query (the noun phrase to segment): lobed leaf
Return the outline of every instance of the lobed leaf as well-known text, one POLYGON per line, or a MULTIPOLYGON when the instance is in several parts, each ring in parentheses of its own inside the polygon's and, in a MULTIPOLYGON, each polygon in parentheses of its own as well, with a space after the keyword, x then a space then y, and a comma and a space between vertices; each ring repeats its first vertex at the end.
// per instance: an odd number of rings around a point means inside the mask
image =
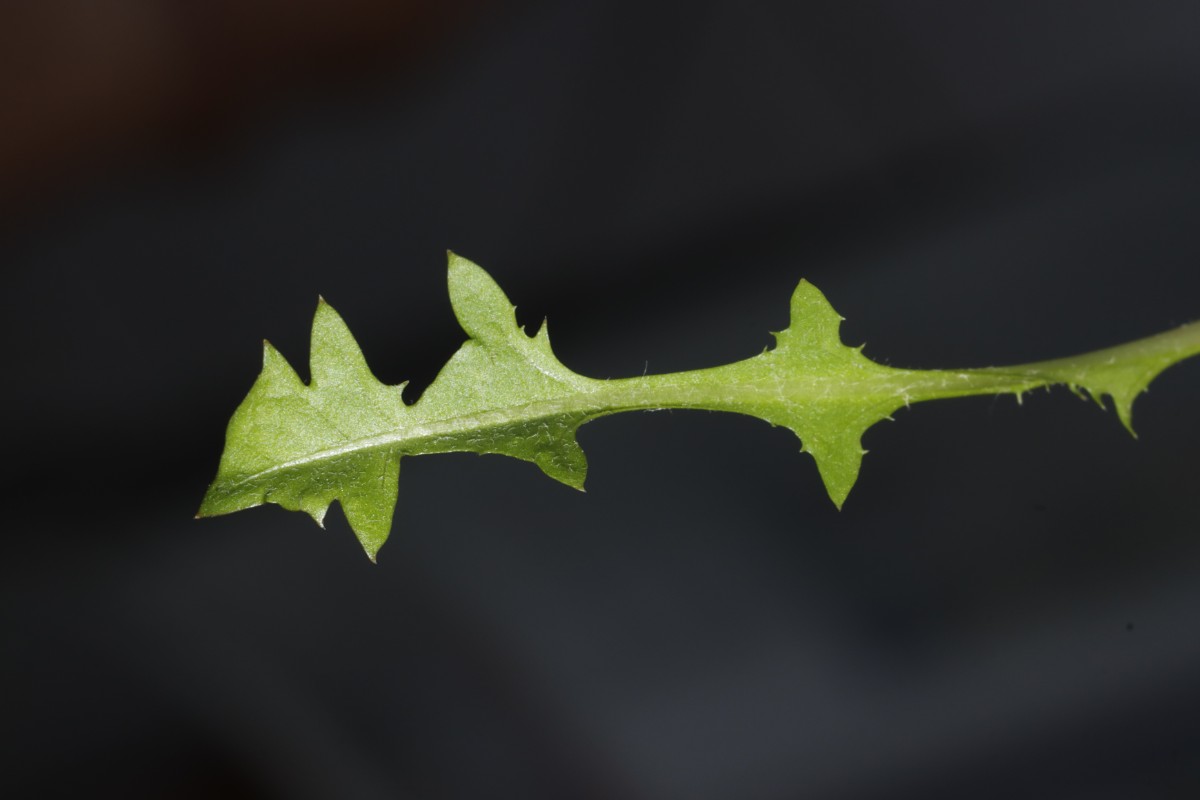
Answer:
POLYGON ((872 425, 913 402, 979 394, 1022 393, 1036 387, 1063 384, 1100 401, 1110 396, 1122 423, 1132 432, 1132 401, 1167 367, 1200 352, 1200 323, 1085 355, 1012 367, 959 370, 903 370, 879 365, 840 340, 840 317, 817 288, 802 280, 791 299, 791 321, 770 350, 741 362, 705 370, 597 381, 569 370, 554 355, 545 324, 531 337, 517 325, 514 308, 499 286, 476 264, 450 253, 447 282, 454 311, 468 338, 415 404, 406 405, 400 396, 405 384, 390 387, 376 380, 342 318, 323 300, 318 304, 312 331, 309 384, 305 385, 280 353, 264 342, 263 371, 230 421, 218 471, 197 516, 214 516, 268 503, 308 513, 320 524, 332 503, 338 501, 361 544, 372 561, 391 531, 401 457, 442 452, 493 453, 531 461, 553 479, 582 490, 588 466, 575 437, 579 426, 596 417, 639 409, 690 408, 743 413, 792 430, 813 457, 832 501, 840 508, 858 477, 864 452, 860 438, 872 425))

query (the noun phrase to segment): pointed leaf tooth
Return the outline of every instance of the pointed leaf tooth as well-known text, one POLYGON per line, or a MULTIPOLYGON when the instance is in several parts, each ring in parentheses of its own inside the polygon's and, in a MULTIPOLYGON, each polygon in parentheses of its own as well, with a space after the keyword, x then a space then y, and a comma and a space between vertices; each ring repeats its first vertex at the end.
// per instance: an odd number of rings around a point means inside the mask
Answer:
POLYGON ((311 385, 314 389, 322 384, 342 383, 377 382, 370 370, 361 349, 343 319, 331 305, 321 299, 316 310, 311 333, 310 360, 311 385))
POLYGON ((806 279, 800 279, 790 301, 793 322, 797 319, 809 319, 822 325, 838 325, 845 319, 832 306, 823 292, 806 279))
POLYGON ((542 358, 541 368, 548 368, 552 371, 569 376, 572 380, 579 377, 563 366, 555 354, 551 343, 548 324, 544 318, 535 335, 530 338, 531 352, 540 354, 542 358))
POLYGON ((532 461, 549 477, 575 489, 582 491, 586 480, 588 466, 585 453, 578 444, 572 431, 568 439, 560 439, 538 450, 532 461))
POLYGON ((196 519, 207 518, 227 514, 261 505, 261 501, 256 500, 242 496, 229 496, 219 477, 207 489, 200 506, 195 515, 196 519))
POLYGON ((400 455, 381 453, 371 460, 374 474, 362 476, 354 485, 343 490, 340 501, 348 523, 371 561, 375 561, 379 550, 390 535, 397 497, 400 455))
POLYGON ((318 505, 315 504, 309 507, 298 509, 303 511, 309 515, 320 528, 325 529, 324 520, 330 507, 328 502, 318 505))
POLYGON ((808 444, 806 450, 813 456, 828 494, 836 507, 840 510, 858 478, 863 457, 867 451, 862 449, 859 435, 822 439, 808 444))
POLYGON ((274 396, 292 393, 304 389, 303 382, 287 360, 269 341, 263 340, 263 366, 260 374, 253 385, 247 399, 258 393, 274 396))
POLYGON ((448 277, 449 293, 453 309, 463 329, 471 338, 483 341, 500 342, 510 340, 516 335, 524 336, 517 326, 514 307, 498 284, 480 267, 473 262, 449 252, 448 277))
POLYGON ((789 327, 777 335, 777 349, 802 362, 815 362, 826 357, 830 353, 854 354, 852 350, 842 343, 839 332, 842 318, 818 289, 806 280, 801 280, 791 300, 791 319, 789 327))
POLYGON ((1121 423, 1126 430, 1136 439, 1137 435, 1132 423, 1132 415, 1133 405, 1136 398, 1145 388, 1131 392, 1127 392, 1115 393, 1111 395, 1116 412, 1121 423))
POLYGON ((544 317, 538 329, 532 338, 544 351, 552 352, 548 327, 548 320, 544 317))

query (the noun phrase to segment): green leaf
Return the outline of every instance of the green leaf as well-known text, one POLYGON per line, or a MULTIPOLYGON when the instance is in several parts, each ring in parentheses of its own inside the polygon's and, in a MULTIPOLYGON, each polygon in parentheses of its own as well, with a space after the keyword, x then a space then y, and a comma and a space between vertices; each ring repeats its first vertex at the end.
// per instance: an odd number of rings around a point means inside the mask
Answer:
POLYGON ((263 371, 229 423, 226 448, 217 475, 200 509, 200 516, 223 514, 272 501, 290 510, 306 511, 321 525, 330 503, 339 499, 350 524, 372 559, 390 532, 399 472, 400 452, 394 448, 363 447, 363 441, 404 424, 411 413, 400 398, 403 386, 387 387, 374 378, 343 320, 329 305, 321 301, 313 325, 310 366, 312 381, 306 387, 280 353, 265 341, 263 371))
POLYGON ((463 425, 452 425, 451 437, 435 448, 422 448, 419 452, 446 452, 455 450, 506 455, 534 462, 550 477, 582 490, 587 468, 586 459, 575 438, 575 431, 590 415, 571 408, 571 400, 592 391, 599 382, 579 376, 562 365, 552 351, 545 323, 532 339, 516 323, 514 307, 496 283, 481 268, 466 259, 449 254, 449 287, 451 302, 460 324, 471 338, 452 357, 413 408, 418 421, 433 426, 461 420, 463 425))
POLYGON ((313 327, 310 367, 312 379, 307 387, 270 343, 264 345, 264 370, 228 425, 226 448, 217 475, 200 508, 199 516, 220 515, 270 502, 309 513, 320 525, 331 503, 338 500, 364 549, 373 560, 390 532, 401 456, 456 451, 503 454, 534 462, 551 477, 581 490, 586 473, 586 459, 575 439, 575 428, 589 417, 567 408, 569 400, 597 384, 564 368, 552 352, 545 325, 532 339, 517 327, 513 305, 480 267, 451 253, 449 271, 451 301, 460 323, 472 338, 458 350, 417 403, 408 407, 400 397, 404 385, 387 387, 372 376, 359 347, 338 314, 324 301, 319 303, 313 327), (561 413, 532 415, 529 409, 561 407, 561 413))
POLYGON ((791 430, 814 459, 830 497, 840 509, 857 479, 864 454, 860 438, 872 425, 913 402, 981 394, 1021 394, 1033 388, 1062 383, 1101 402, 1111 396, 1120 420, 1132 432, 1132 402, 1163 369, 1200 352, 1200 323, 1085 355, 1012 367, 959 370, 906 370, 879 365, 840 340, 840 317, 817 288, 802 280, 791 301, 791 322, 772 349, 741 362, 704 370, 612 380, 592 380, 569 370, 554 356, 545 324, 531 337, 517 325, 513 306, 497 284, 479 266, 450 253, 448 274, 451 304, 468 338, 417 402, 407 406, 400 397, 404 385, 386 386, 375 378, 341 317, 322 300, 314 318, 308 386, 269 343, 265 343, 263 371, 229 423, 224 454, 197 516, 224 514, 269 502, 308 513, 319 523, 336 500, 372 561, 391 531, 401 457, 442 452, 494 453, 531 461, 550 477, 581 490, 588 465, 575 437, 578 427, 591 419, 624 411, 675 408, 704 409, 745 414, 791 430))

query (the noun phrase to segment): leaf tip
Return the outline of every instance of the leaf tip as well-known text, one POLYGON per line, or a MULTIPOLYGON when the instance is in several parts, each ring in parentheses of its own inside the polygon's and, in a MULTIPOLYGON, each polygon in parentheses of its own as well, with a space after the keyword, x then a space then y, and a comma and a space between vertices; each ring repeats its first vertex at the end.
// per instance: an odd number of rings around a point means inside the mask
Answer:
POLYGON ((269 368, 280 369, 284 368, 291 369, 285 358, 273 344, 268 339, 263 339, 263 367, 266 372, 269 368))
POLYGON ((496 282, 482 267, 467 259, 452 253, 449 257, 447 276, 448 289, 453 310, 465 332, 472 338, 478 340, 509 340, 516 334, 525 335, 516 327, 515 310, 511 302, 496 282))
POLYGON ((1132 400, 1124 401, 1119 401, 1114 397, 1114 402, 1119 420, 1123 426, 1134 439, 1138 439, 1138 435, 1133 426, 1132 419, 1132 400))
POLYGON ((837 510, 841 511, 857 479, 857 469, 854 476, 840 475, 829 469, 822 469, 822 464, 818 460, 818 466, 828 495, 837 510))
POLYGON ((450 250, 447 250, 447 267, 449 276, 452 280, 457 276, 464 276, 474 271, 483 272, 482 268, 473 262, 457 254, 450 250))

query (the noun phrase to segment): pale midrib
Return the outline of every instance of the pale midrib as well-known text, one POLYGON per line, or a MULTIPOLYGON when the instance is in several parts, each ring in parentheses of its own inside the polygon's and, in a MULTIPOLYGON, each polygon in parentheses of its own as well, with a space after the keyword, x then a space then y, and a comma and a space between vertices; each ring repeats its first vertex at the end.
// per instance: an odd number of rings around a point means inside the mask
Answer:
MULTIPOLYGON (((1049 379, 990 371, 919 371, 895 370, 863 380, 848 380, 843 377, 824 377, 719 385, 694 382, 697 376, 723 369, 719 367, 706 370, 600 381, 595 391, 580 390, 564 397, 435 420, 348 441, 268 468, 230 483, 230 490, 280 473, 375 449, 402 448, 402 455, 425 455, 468 450, 457 443, 442 447, 428 447, 428 443, 449 437, 566 416, 579 416, 584 421, 628 411, 677 409, 738 412, 737 405, 760 406, 765 402, 794 403, 856 400, 865 405, 890 399, 898 406, 932 399, 1025 390, 1052 383, 1049 379), (805 391, 791 390, 801 385, 805 391)), ((409 409, 419 410, 419 401, 409 409)))
MULTIPOLYGON (((563 397, 446 418, 349 441, 278 465, 230 483, 230 490, 276 474, 373 449, 403 447, 403 455, 420 455, 467 450, 454 442, 444 447, 428 447, 431 442, 469 432, 477 433, 517 423, 535 422, 570 415, 579 416, 582 422, 616 413, 639 410, 688 409, 741 412, 756 416, 754 407, 773 401, 787 405, 854 399, 864 406, 892 403, 897 407, 917 402, 984 394, 1019 393, 1056 384, 1084 385, 1092 381, 1091 372, 1142 365, 1150 373, 1200 353, 1200 321, 1142 339, 1080 355, 1008 367, 955 370, 903 370, 870 363, 872 374, 858 380, 841 375, 771 380, 727 382, 721 373, 742 368, 747 362, 699 370, 592 382, 593 390, 581 389, 563 397)), ((420 400, 410 408, 419 414, 420 400)))

